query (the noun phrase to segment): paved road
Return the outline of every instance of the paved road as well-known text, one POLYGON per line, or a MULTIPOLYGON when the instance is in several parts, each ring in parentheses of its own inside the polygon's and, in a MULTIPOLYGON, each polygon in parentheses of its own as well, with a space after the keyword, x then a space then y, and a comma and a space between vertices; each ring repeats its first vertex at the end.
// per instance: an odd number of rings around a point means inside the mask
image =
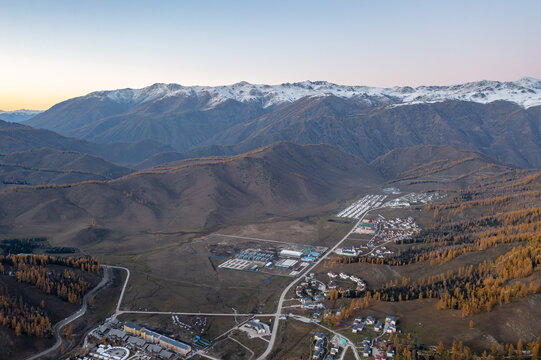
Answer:
POLYGON ((126 271, 127 275, 127 276, 124 282, 121 292, 115 311, 113 318, 116 318, 121 312, 120 308, 125 292, 126 287, 128 283, 130 276, 130 271, 129 269, 125 267, 108 265, 109 268, 121 269, 126 271))
POLYGON ((51 347, 31 357, 27 358, 27 360, 32 360, 41 358, 53 352, 58 351, 62 343, 61 333, 61 329, 66 325, 72 322, 85 314, 88 306, 88 298, 95 293, 101 289, 108 282, 110 277, 109 270, 109 266, 102 265, 104 271, 104 275, 102 279, 99 284, 86 294, 83 298, 83 302, 81 308, 76 312, 55 324, 54 329, 54 335, 56 340, 55 344, 51 347))
POLYGON ((123 310, 119 310, 116 315, 125 314, 139 314, 162 315, 175 315, 198 316, 214 316, 233 317, 237 316, 260 317, 270 317, 275 316, 275 313, 267 314, 262 314, 256 313, 258 314, 248 313, 216 313, 194 312, 180 312, 158 311, 149 311, 123 310))
POLYGON ((305 275, 311 271, 338 248, 353 232, 362 220, 363 221, 366 215, 370 211, 375 210, 375 208, 368 208, 362 215, 356 223, 348 233, 317 261, 313 265, 309 267, 297 278, 290 283, 283 291, 279 299, 276 313, 274 315, 274 320, 271 338, 266 350, 262 355, 258 357, 258 360, 263 360, 268 357, 272 350, 277 336, 279 322, 282 311, 283 303, 286 295, 293 286, 302 279, 305 275))

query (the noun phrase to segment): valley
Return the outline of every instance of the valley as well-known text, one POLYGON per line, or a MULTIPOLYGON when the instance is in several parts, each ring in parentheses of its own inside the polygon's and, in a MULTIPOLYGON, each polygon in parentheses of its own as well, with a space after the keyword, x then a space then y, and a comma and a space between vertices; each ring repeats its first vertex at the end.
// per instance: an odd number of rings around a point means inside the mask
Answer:
MULTIPOLYGON (((354 91, 346 97, 329 84, 296 84, 292 93, 278 91, 266 106, 256 105, 251 97, 229 98, 245 84, 215 93, 207 89, 186 93, 186 87, 155 86, 150 90, 99 93, 66 102, 22 124, 1 122, 0 187, 0 247, 7 259, 23 255, 35 270, 65 283, 84 276, 71 291, 46 289, 40 277, 23 277, 11 268, 4 268, 0 277, 5 299, 23 298, 17 309, 6 310, 10 320, 0 327, 9 358, 34 359, 198 358, 265 359, 314 358, 318 359, 403 358, 446 359, 451 353, 468 360, 477 356, 537 359, 539 349, 537 315, 541 289, 539 239, 538 104, 529 97, 516 103, 471 101, 461 96, 436 102, 401 100, 381 91, 368 102, 354 91), (178 96, 187 102, 186 122, 202 116, 199 130, 181 128, 180 133, 190 133, 190 140, 151 136, 118 138, 114 134, 86 136, 94 125, 58 123, 49 130, 32 128, 25 123, 47 127, 50 119, 64 119, 59 112, 87 105, 91 121, 121 124, 133 110, 147 123, 150 118, 137 106, 152 107, 163 101, 175 103, 178 96), (92 275, 57 274, 53 265, 35 265, 46 255, 72 262, 95 260, 101 270, 92 275), (45 332, 24 331, 11 321, 16 311, 31 319, 47 317, 45 332), (233 122, 225 115, 209 134, 204 128, 229 111, 238 115, 233 122), (310 92, 331 89, 336 94, 299 96, 298 87, 310 92), (93 102, 106 95, 108 108, 90 115, 105 104, 93 102), (46 298, 44 307, 35 301, 46 298), (84 139, 65 137, 76 134, 84 139), (433 128, 422 130, 429 122, 433 128)), ((537 81, 524 83, 535 90, 537 81)))
POLYGON ((0 333, 0 360, 541 360, 541 46, 541 1, 532 0, 498 1, 311 1, 110 1, 3 1, 0 7, 0 333))

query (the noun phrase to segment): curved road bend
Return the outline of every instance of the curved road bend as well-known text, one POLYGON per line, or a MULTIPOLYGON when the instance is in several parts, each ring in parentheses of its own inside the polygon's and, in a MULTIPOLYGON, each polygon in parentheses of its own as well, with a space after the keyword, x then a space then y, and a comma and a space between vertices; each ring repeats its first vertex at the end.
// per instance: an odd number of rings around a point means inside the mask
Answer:
POLYGON ((116 318, 118 314, 121 314, 122 312, 120 309, 121 304, 124 296, 126 287, 128 283, 130 276, 130 271, 128 268, 119 266, 108 265, 109 268, 120 269, 125 270, 127 274, 127 276, 124 282, 119 299, 117 303, 117 304, 113 318, 116 318))
POLYGON ((104 275, 102 279, 99 284, 86 294, 83 298, 83 302, 81 307, 79 310, 55 324, 54 329, 54 335, 56 339, 55 344, 51 347, 37 354, 26 359, 31 360, 38 359, 47 355, 54 351, 57 351, 60 347, 62 343, 61 333, 60 332, 63 327, 68 324, 72 322, 85 314, 88 307, 88 298, 95 293, 105 286, 105 285, 109 280, 110 276, 108 266, 102 265, 104 269, 104 275))
MULTIPOLYGON (((271 352, 274 346, 276 339, 280 317, 282 313, 282 309, 284 300, 286 295, 293 286, 302 279, 305 275, 311 271, 323 261, 328 255, 333 253, 353 232, 354 230, 360 223, 364 219, 368 212, 369 212, 374 210, 378 208, 370 208, 365 211, 362 216, 355 224, 350 231, 323 256, 311 266, 302 273, 285 288, 282 293, 279 299, 277 310, 274 316, 275 317, 272 332, 271 338, 266 350, 263 354, 259 356, 257 360, 262 360, 266 359, 271 352)), ((355 353, 357 349, 353 348, 355 353)))

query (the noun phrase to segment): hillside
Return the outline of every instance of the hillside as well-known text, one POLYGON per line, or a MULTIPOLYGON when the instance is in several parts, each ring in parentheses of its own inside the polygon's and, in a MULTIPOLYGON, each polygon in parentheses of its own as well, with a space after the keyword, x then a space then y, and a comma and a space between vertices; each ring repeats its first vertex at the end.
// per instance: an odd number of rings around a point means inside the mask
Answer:
POLYGON ((154 140, 171 146, 178 150, 185 150, 198 144, 219 132, 239 123, 258 117, 271 109, 264 109, 260 103, 254 102, 245 103, 229 98, 214 104, 214 99, 206 92, 184 92, 167 95, 169 91, 173 91, 178 85, 170 85, 156 84, 137 94, 129 89, 113 92, 97 92, 86 96, 68 100, 54 106, 26 123, 35 127, 49 129, 67 136, 77 137, 101 143, 124 142, 135 142, 147 140, 154 140), (163 92, 167 93, 158 97, 163 92))
POLYGON ((464 175, 472 173, 478 175, 477 171, 491 169, 494 170, 510 169, 510 164, 503 164, 492 158, 479 152, 470 150, 462 149, 446 145, 439 146, 431 145, 425 145, 395 149, 377 158, 370 163, 370 166, 378 170, 386 177, 396 179, 404 179, 418 177, 440 179, 463 177, 464 175))
POLYGON ((145 141, 137 143, 123 143, 99 144, 80 139, 65 137, 49 130, 37 129, 24 125, 6 122, 0 120, 0 153, 7 154, 7 153, 28 151, 42 148, 46 148, 64 151, 74 151, 102 157, 110 161, 122 164, 134 164, 141 161, 154 154, 170 150, 171 148, 153 141, 145 141))
POLYGON ((11 153, 4 155, 0 155, 0 182, 4 184, 38 185, 45 184, 65 184, 89 180, 105 180, 117 178, 128 174, 132 172, 130 169, 118 166, 98 157, 93 156, 72 151, 61 151, 43 148, 42 149, 11 153))
POLYGON ((19 109, 21 110, 8 111, 4 111, 0 110, 0 119, 10 122, 21 122, 26 121, 30 119, 38 114, 42 112, 43 111, 37 110, 31 110, 19 109))
POLYGON ((67 224, 83 226, 93 220, 102 228, 114 227, 116 231, 128 230, 211 227, 220 224, 250 220, 274 214, 286 214, 292 211, 301 211, 324 205, 343 197, 353 191, 376 185, 381 182, 381 176, 360 159, 327 145, 311 145, 303 146, 281 142, 238 156, 222 159, 205 159, 172 165, 159 169, 142 171, 112 181, 77 184, 67 187, 23 188, 0 194, 0 228, 7 232, 23 225, 28 232, 38 229, 42 232, 63 229, 67 224))
POLYGON ((322 98, 305 98, 252 121, 235 126, 209 140, 204 144, 234 145, 242 151, 280 140, 285 140, 301 144, 310 143, 329 143, 369 161, 396 148, 420 145, 448 145, 480 151, 502 161, 525 167, 541 167, 541 106, 525 109, 513 103, 501 101, 487 104, 458 101, 362 109, 350 100, 332 96, 322 98))
POLYGON ((300 144, 319 143, 330 143, 369 161, 395 148, 424 144, 450 145, 478 150, 504 161, 510 161, 522 167, 541 167, 539 154, 540 127, 541 81, 529 77, 513 82, 482 81, 451 86, 435 86, 380 88, 338 85, 322 81, 275 85, 258 85, 244 82, 232 85, 212 87, 169 84, 157 84, 141 89, 126 89, 95 92, 60 103, 27 121, 29 125, 56 131, 64 135, 104 143, 152 140, 169 146, 180 152, 217 145, 239 145, 235 153, 244 152, 282 139, 300 144))

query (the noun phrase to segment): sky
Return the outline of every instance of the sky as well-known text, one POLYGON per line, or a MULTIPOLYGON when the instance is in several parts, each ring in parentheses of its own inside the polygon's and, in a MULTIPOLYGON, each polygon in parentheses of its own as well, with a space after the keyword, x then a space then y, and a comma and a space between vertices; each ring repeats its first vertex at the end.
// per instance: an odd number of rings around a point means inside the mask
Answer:
POLYGON ((16 1, 0 0, 0 110, 46 109, 58 102, 94 91, 129 87, 138 88, 160 82, 187 85, 224 85, 243 81, 274 84, 310 80, 324 80, 340 84, 390 87, 394 86, 445 85, 485 79, 511 81, 527 76, 541 79, 541 1, 474 1, 357 0, 353 1, 280 1, 204 1, 126 1, 102 0, 84 1, 62 0, 16 1))

